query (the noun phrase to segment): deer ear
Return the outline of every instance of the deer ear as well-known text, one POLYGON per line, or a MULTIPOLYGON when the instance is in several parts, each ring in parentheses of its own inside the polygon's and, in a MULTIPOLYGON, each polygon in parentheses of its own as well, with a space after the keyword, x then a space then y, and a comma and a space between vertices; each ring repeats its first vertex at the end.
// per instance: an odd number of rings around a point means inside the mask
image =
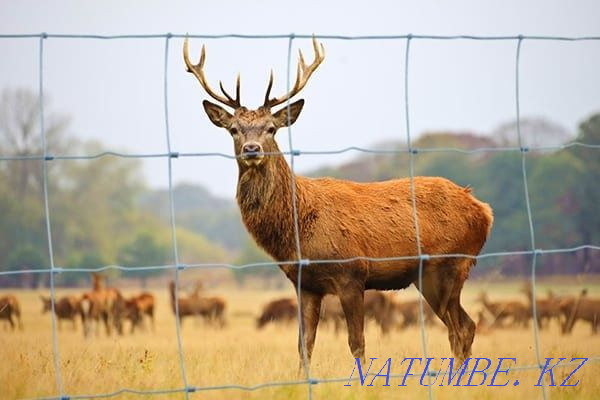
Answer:
POLYGON ((223 128, 227 128, 230 124, 232 117, 232 115, 226 111, 226 110, 219 106, 204 99, 203 104, 204 108, 208 116, 212 123, 219 127, 223 128))
POLYGON ((289 119, 288 116, 288 107, 287 105, 273 115, 275 122, 278 127, 286 127, 294 123, 298 117, 302 109, 305 101, 301 99, 289 105, 289 119))

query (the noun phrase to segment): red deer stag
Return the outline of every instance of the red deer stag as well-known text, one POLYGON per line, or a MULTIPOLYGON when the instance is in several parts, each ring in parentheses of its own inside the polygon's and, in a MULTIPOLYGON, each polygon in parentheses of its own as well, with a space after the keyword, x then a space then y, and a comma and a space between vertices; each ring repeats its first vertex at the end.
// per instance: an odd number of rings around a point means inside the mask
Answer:
POLYGON ((18 328, 23 331, 23 326, 21 318, 21 313, 19 303, 16 297, 12 295, 6 295, 0 298, 0 319, 6 319, 10 325, 13 332, 16 326, 13 320, 13 314, 17 320, 18 328))
POLYGON ((263 310, 256 323, 257 329, 261 329, 270 322, 275 322, 289 323, 297 319, 297 304, 295 300, 291 298, 284 298, 280 299, 274 300, 264 306, 263 310))
MULTIPOLYGON (((76 330, 76 320, 78 316, 82 319, 82 327, 85 323, 85 314, 81 303, 81 299, 75 296, 66 296, 56 300, 54 310, 58 323, 58 329, 61 330, 62 328, 61 324, 63 319, 69 320, 71 321, 73 330, 76 330)), ((52 310, 51 298, 40 295, 43 304, 42 313, 43 314, 52 310)))
MULTIPOLYGON (((294 124, 302 109, 305 100, 298 100, 273 113, 273 107, 284 104, 303 89, 311 76, 324 59, 324 48, 313 38, 315 61, 308 66, 300 53, 295 83, 290 92, 279 97, 269 97, 274 79, 271 73, 263 106, 253 111, 241 105, 239 75, 237 79, 235 100, 221 86, 222 96, 210 87, 204 73, 205 51, 203 46, 199 63, 195 65, 189 60, 187 39, 184 44, 183 55, 187 70, 195 76, 208 95, 219 102, 233 109, 233 114, 220 106, 205 100, 203 106, 213 124, 228 131, 232 137, 238 166, 237 200, 245 226, 259 246, 278 261, 298 260, 295 242, 294 201, 297 206, 301 258, 316 260, 352 259, 348 262, 303 266, 300 295, 304 345, 299 341, 298 349, 303 359, 302 349, 306 348, 306 358, 310 361, 316 335, 321 302, 324 295, 333 294, 340 298, 348 327, 348 343, 353 356, 364 360, 364 290, 369 289, 389 290, 405 288, 412 283, 418 284, 419 254, 444 254, 457 253, 475 256, 479 253, 490 231, 493 219, 491 206, 476 199, 469 188, 461 187, 446 179, 438 177, 414 177, 414 185, 419 224, 421 249, 417 248, 411 182, 408 178, 374 183, 360 183, 328 178, 315 179, 294 175, 275 141, 276 130, 294 124), (383 258, 396 256, 415 256, 407 260, 370 261, 371 258, 383 258)), ((450 345, 455 356, 461 360, 469 356, 476 326, 460 304, 460 292, 476 259, 469 257, 424 259, 422 294, 448 329, 450 345)), ((298 264, 281 263, 280 268, 297 288, 298 264)))

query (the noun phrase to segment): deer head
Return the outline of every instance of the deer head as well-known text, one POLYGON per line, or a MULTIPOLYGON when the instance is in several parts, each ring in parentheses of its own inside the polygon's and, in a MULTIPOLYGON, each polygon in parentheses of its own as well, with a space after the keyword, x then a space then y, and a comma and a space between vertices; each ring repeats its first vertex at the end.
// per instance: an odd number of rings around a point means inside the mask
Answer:
POLYGON ((240 104, 240 76, 237 77, 235 99, 226 92, 221 82, 219 82, 220 89, 223 95, 217 94, 208 84, 203 70, 205 61, 205 49, 203 45, 199 63, 195 65, 190 61, 188 51, 188 39, 184 41, 183 54, 188 73, 194 74, 201 85, 212 98, 234 110, 232 114, 222 107, 206 100, 202 101, 204 108, 210 120, 217 126, 226 129, 231 135, 234 141, 234 148, 240 169, 259 167, 265 159, 265 153, 278 153, 279 149, 274 138, 275 134, 279 128, 286 127, 294 123, 302 110, 304 100, 299 100, 273 113, 272 108, 285 102, 300 92, 304 87, 312 74, 324 59, 324 47, 313 38, 313 46, 315 54, 315 59, 312 64, 306 65, 301 51, 300 51, 295 83, 290 92, 280 97, 269 98, 273 82, 273 73, 271 72, 263 104, 257 110, 250 110, 240 104))

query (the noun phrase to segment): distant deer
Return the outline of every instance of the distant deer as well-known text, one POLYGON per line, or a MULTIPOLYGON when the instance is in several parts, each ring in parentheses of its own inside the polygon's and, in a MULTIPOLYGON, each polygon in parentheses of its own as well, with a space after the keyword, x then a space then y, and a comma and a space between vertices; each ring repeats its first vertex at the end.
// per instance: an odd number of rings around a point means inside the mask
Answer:
MULTIPOLYGON (((538 327, 542 329, 549 325, 552 320, 555 319, 560 323, 561 311, 559 305, 559 301, 555 300, 552 295, 545 299, 541 298, 535 298, 536 312, 538 327)), ((530 284, 525 283, 522 287, 522 292, 526 295, 531 313, 533 313, 533 298, 532 289, 530 284)))
POLYGON ((23 330, 23 326, 21 318, 21 312, 18 300, 14 295, 9 294, 2 297, 0 297, 0 319, 6 319, 8 322, 13 332, 16 326, 21 330, 23 330), (17 326, 13 320, 13 315, 17 322, 17 326))
POLYGON ((94 323, 95 327, 96 337, 99 333, 99 325, 101 321, 104 324, 107 336, 110 336, 113 326, 119 334, 123 334, 122 324, 122 320, 125 310, 124 299, 120 291, 114 288, 107 288, 103 277, 96 273, 92 273, 92 290, 83 294, 82 299, 82 306, 85 314, 84 335, 88 336, 91 330, 91 324, 94 323))
POLYGON ((515 326, 527 327, 529 324, 529 320, 531 317, 531 311, 526 305, 518 301, 497 301, 493 302, 489 300, 485 292, 481 292, 477 299, 481 302, 485 309, 492 315, 493 319, 491 323, 491 327, 502 327, 505 321, 511 321, 512 325, 515 326))
MULTIPOLYGON (((420 309, 419 300, 410 300, 408 301, 394 302, 394 309, 402 318, 399 328, 403 329, 413 325, 419 325, 420 309)), ((432 324, 434 320, 434 313, 430 306, 424 301, 423 306, 424 323, 428 325, 432 324)))
POLYGON ((600 327, 600 299, 596 298, 587 298, 587 289, 583 289, 577 298, 567 298, 562 300, 559 306, 566 318, 562 326, 562 330, 563 334, 570 334, 576 322, 581 319, 590 323, 592 334, 597 334, 600 327))
POLYGON ((136 327, 143 327, 144 323, 144 316, 146 316, 150 319, 153 331, 155 331, 155 320, 154 318, 155 302, 154 296, 151 293, 145 292, 125 300, 124 306, 125 308, 125 317, 131 321, 131 333, 134 333, 136 327))
MULTIPOLYGON (((483 246, 491 229, 493 218, 490 206, 476 199, 469 190, 441 177, 414 177, 414 186, 421 246, 417 248, 415 221, 413 217, 413 193, 410 179, 398 179, 384 182, 360 183, 328 178, 313 179, 294 175, 275 141, 277 129, 288 127, 296 121, 304 105, 304 99, 287 105, 289 100, 303 89, 311 76, 324 59, 324 48, 313 38, 315 61, 308 66, 300 53, 295 83, 288 94, 278 97, 269 97, 274 79, 271 73, 263 105, 254 111, 245 107, 240 103, 240 81, 238 76, 235 99, 221 87, 222 95, 211 88, 204 74, 205 51, 203 46, 199 64, 192 64, 188 54, 188 40, 184 42, 183 55, 188 72, 194 75, 209 96, 233 110, 233 114, 218 105, 204 100, 203 107, 213 124, 228 131, 232 137, 238 166, 237 200, 245 226, 259 246, 278 261, 305 259, 314 260, 353 259, 347 262, 303 266, 300 296, 304 345, 298 341, 299 353, 306 347, 306 358, 310 360, 314 344, 322 297, 329 293, 340 298, 348 327, 349 347, 354 357, 365 360, 364 321, 364 290, 369 289, 389 290, 406 288, 412 283, 418 286, 419 254, 463 254, 476 257, 483 246), (412 260, 370 261, 356 256, 379 258, 399 256, 415 256, 412 260), (294 202, 297 207, 298 234, 302 253, 297 253, 295 239, 294 202), (272 112, 273 108, 284 104, 280 110, 272 112)), ((436 258, 424 260, 422 293, 437 315, 447 327, 451 350, 460 361, 470 355, 476 326, 460 304, 460 292, 476 259, 469 257, 436 258)), ((281 263, 280 268, 297 288, 298 264, 281 263)), ((397 115, 383 116, 393 124, 397 124, 397 115)))
POLYGON ((259 317, 256 322, 257 329, 261 329, 267 324, 272 322, 289 323, 295 321, 297 317, 297 304, 295 300, 291 298, 280 298, 282 299, 277 299, 270 302, 265 305, 259 317))
POLYGON ((225 301, 219 297, 203 297, 196 294, 193 294, 186 297, 180 297, 176 299, 175 294, 175 284, 172 280, 169 285, 171 308, 174 314, 176 313, 175 302, 177 302, 180 320, 182 322, 184 317, 191 316, 201 316, 204 320, 210 324, 215 324, 219 327, 224 327, 226 323, 224 312, 225 314, 226 305, 225 301))
MULTIPOLYGON (((82 327, 85 323, 85 314, 81 303, 81 299, 75 296, 66 296, 56 300, 54 307, 55 314, 58 322, 58 329, 62 330, 62 319, 71 320, 73 330, 76 330, 76 321, 77 317, 81 317, 82 327)), ((40 295, 43 304, 42 313, 43 314, 52 310, 51 298, 40 295)))
MULTIPOLYGON (((382 335, 388 334, 394 322, 394 310, 395 306, 392 298, 379 291, 373 290, 369 290, 364 292, 364 316, 366 320, 373 320, 380 328, 382 335)), ((330 296, 325 296, 321 303, 320 320, 327 322, 333 322, 335 331, 336 335, 341 328, 345 315, 338 297, 330 296)))

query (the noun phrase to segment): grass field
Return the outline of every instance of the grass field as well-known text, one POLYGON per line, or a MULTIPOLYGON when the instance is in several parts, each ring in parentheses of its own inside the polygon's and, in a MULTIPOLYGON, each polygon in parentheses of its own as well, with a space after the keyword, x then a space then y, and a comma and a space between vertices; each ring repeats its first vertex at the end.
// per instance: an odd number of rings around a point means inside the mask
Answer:
MULTIPOLYGON (((261 331, 256 330, 254 319, 263 305, 273 298, 292 294, 291 290, 283 292, 231 289, 217 293, 228 300, 227 327, 221 330, 204 325, 201 321, 184 320, 182 334, 187 376, 190 386, 255 385, 272 381, 293 381, 303 378, 298 376, 297 334, 296 326, 269 326, 261 331)), ((120 337, 95 337, 84 339, 80 325, 74 332, 69 323, 64 323, 58 335, 64 391, 68 395, 108 393, 123 388, 142 390, 180 388, 183 384, 179 363, 174 317, 170 311, 167 292, 156 289, 157 305, 156 333, 150 330, 120 337)), ((40 291, 10 291, 19 298, 23 311, 24 331, 10 332, 0 320, 0 399, 27 398, 57 395, 51 336, 51 320, 49 314, 41 315, 40 291)), ((313 385, 314 399, 368 399, 427 398, 428 388, 419 385, 419 377, 408 379, 405 387, 399 387, 401 378, 390 379, 390 387, 385 387, 385 378, 376 378, 370 388, 354 381, 351 387, 344 386, 354 366, 347 344, 345 333, 335 336, 332 327, 321 326, 318 332, 311 370, 312 376, 320 378, 347 378, 344 382, 313 385)), ((508 376, 499 374, 497 383, 511 382, 505 387, 439 387, 439 380, 432 390, 435 399, 471 398, 476 399, 522 399, 541 398, 541 388, 536 386, 540 370, 510 372, 508 376), (517 387, 512 384, 517 379, 521 382, 517 387)), ((516 357, 518 365, 536 365, 533 330, 531 324, 529 329, 503 329, 477 335, 473 347, 473 356, 495 359, 490 370, 495 370, 498 357, 516 357)), ((391 374, 403 374, 406 369, 399 366, 404 357, 422 357, 422 343, 419 329, 414 327, 382 337, 377 327, 369 323, 366 330, 367 357, 378 357, 372 367, 377 373, 388 358, 392 358, 391 374)), ((579 323, 571 336, 560 336, 558 324, 540 333, 541 357, 592 357, 600 355, 600 335, 591 336, 589 324, 579 323)), ((600 391, 600 363, 589 363, 584 365, 568 383, 580 382, 576 387, 547 387, 551 399, 595 399, 600 391)), ((307 385, 294 385, 248 391, 232 389, 191 393, 190 398, 223 399, 307 398, 307 385)), ((524 300, 517 283, 484 283, 468 282, 463 295, 464 306, 474 319, 479 307, 474 298, 484 288, 492 299, 511 297, 524 300)), ((429 357, 451 357, 445 328, 440 324, 427 329, 427 349, 429 357)), ((554 291, 560 293, 576 293, 581 287, 562 284, 560 280, 551 285, 554 291)), ((571 372, 574 367, 554 369, 557 386, 571 372)), ((398 294, 398 299, 414 297, 416 292, 412 288, 398 294)), ((591 296, 599 295, 598 285, 587 285, 591 296)), ((152 398, 184 398, 181 393, 152 398)), ((142 398, 133 394, 123 394, 116 398, 142 398)), ((59 296, 68 292, 58 289, 59 296)), ((474 382, 482 381, 476 374, 474 382)), ((543 285, 539 293, 546 293, 543 285)))

